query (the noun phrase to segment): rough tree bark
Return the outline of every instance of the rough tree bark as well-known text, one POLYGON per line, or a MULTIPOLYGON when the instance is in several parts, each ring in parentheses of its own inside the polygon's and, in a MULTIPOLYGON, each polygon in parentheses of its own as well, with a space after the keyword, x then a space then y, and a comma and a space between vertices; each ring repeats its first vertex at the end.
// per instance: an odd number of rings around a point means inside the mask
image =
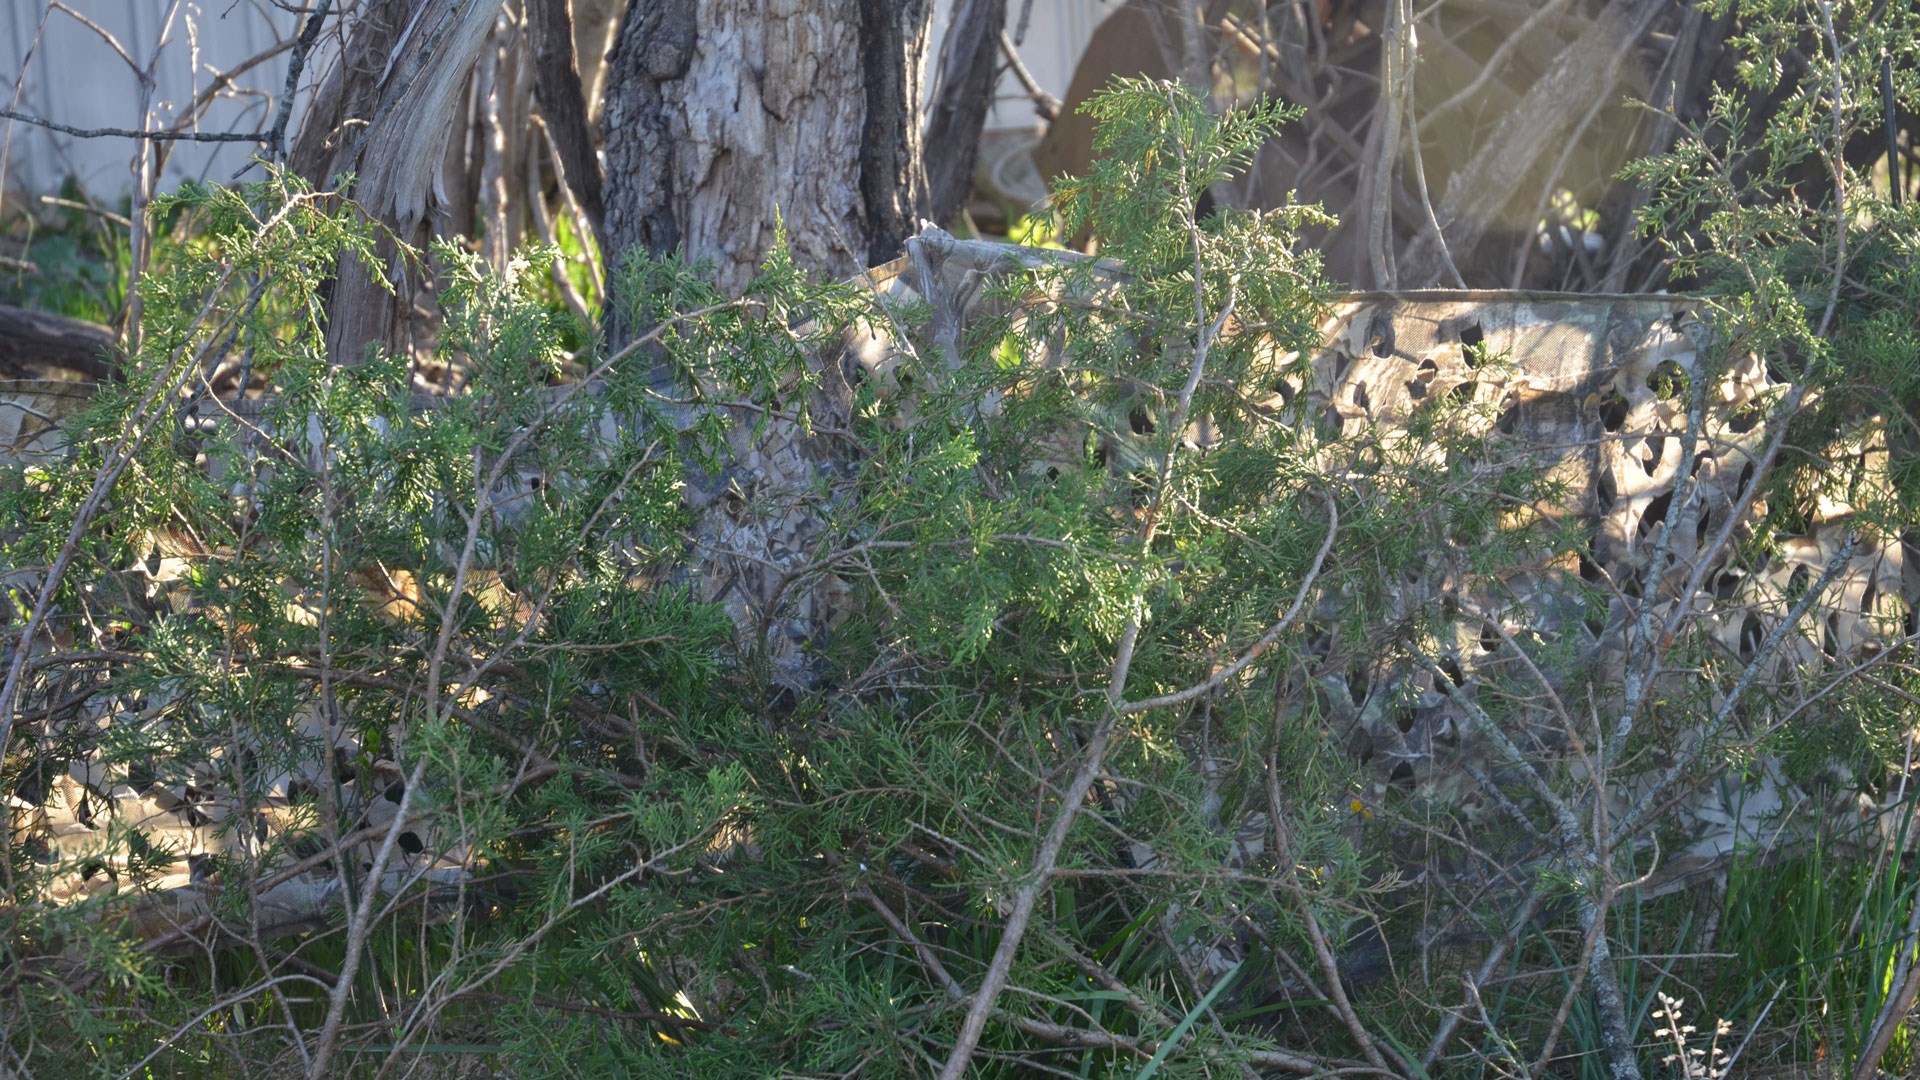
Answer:
POLYGON ((932 0, 633 0, 610 56, 604 115, 608 246, 611 266, 630 247, 663 254, 681 248, 691 259, 711 261, 720 287, 735 292, 749 280, 782 220, 798 264, 825 274, 847 276, 894 255, 927 209, 918 118, 932 0))
MULTIPOLYGON (((928 208, 920 111, 932 0, 632 0, 610 56, 605 99, 606 238, 611 278, 627 251, 674 252, 711 264, 720 288, 736 293, 751 279, 781 223, 797 264, 822 275, 846 277, 896 256, 928 208)), ((782 586, 827 540, 816 491, 841 472, 829 437, 779 420, 733 425, 731 463, 716 474, 690 476, 686 496, 698 515, 691 534, 692 572, 705 598, 724 605, 739 630, 741 649, 775 684, 797 689, 815 682, 814 657, 844 590, 832 579, 814 579, 802 590, 782 586)), ((837 371, 827 371, 810 413, 819 427, 845 422, 848 393, 837 371)), ((607 333, 616 346, 637 330, 615 318, 607 333)))
POLYGON ((934 93, 925 129, 927 164, 929 217, 938 224, 947 222, 957 213, 971 191, 982 128, 992 102, 999 61, 999 39, 1005 28, 1007 0, 962 0, 955 8, 940 51, 934 93))
MULTIPOLYGON (((496 0, 457 0, 453 4, 425 0, 375 0, 358 19, 339 64, 319 92, 292 150, 291 166, 316 184, 328 184, 345 171, 358 174, 352 194, 364 209, 402 241, 417 245, 426 239, 431 215, 445 210, 449 187, 442 173, 449 141, 465 109, 469 76, 502 9, 496 0)), ((338 363, 358 362, 370 343, 393 349, 406 341, 412 329, 412 284, 391 243, 383 239, 380 249, 398 293, 389 291, 356 260, 343 261, 330 298, 329 353, 338 363)))
MULTIPOLYGON (((533 62, 534 95, 553 138, 563 176, 597 233, 603 229, 604 215, 603 186, 589 121, 589 112, 575 55, 576 34, 568 0, 527 0, 528 40, 533 62)), ((540 192, 526 192, 525 198, 541 198, 540 192)))

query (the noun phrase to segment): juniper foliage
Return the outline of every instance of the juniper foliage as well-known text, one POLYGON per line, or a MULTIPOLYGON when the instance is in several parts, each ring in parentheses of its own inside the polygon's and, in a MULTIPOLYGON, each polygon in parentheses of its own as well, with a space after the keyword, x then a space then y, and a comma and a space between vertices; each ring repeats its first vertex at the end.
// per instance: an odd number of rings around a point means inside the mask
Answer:
MULTIPOLYGON (((77 425, 63 459, 6 474, 0 566, 38 569, 11 592, 22 634, 0 777, 8 791, 43 792, 88 769, 201 801, 222 842, 189 876, 213 901, 178 932, 154 932, 151 885, 179 878, 182 854, 106 814, 93 848, 56 853, 8 830, 0 1068, 58 1076, 499 1073, 517 1076, 929 1074, 956 1049, 972 1005, 986 1023, 963 1059, 984 1075, 1202 1075, 1343 1068, 1412 1075, 1452 993, 1348 989, 1372 941, 1401 948, 1432 898, 1395 876, 1407 831, 1462 829, 1413 795, 1382 805, 1320 723, 1330 665, 1421 661, 1458 614, 1457 599, 1522 562, 1576 558, 1580 537, 1551 518, 1499 512, 1559 494, 1475 403, 1436 394, 1392 437, 1348 434, 1288 406, 1332 294, 1297 231, 1320 218, 1309 206, 1198 216, 1204 193, 1234 177, 1292 115, 1275 105, 1215 117, 1179 87, 1125 80, 1095 101, 1101 162, 1058 194, 1067 230, 1089 229, 1107 260, 1058 259, 996 283, 993 309, 949 355, 931 338, 929 310, 806 278, 778 247, 741 298, 722 297, 683 260, 632 257, 615 289, 641 339, 619 351, 568 355, 581 330, 541 295, 550 252, 530 251, 497 275, 457 248, 440 248, 440 358, 465 392, 425 399, 400 357, 328 365, 321 296, 340 259, 373 259, 372 234, 348 199, 278 176, 244 191, 191 187, 162 212, 193 216, 201 240, 149 278, 141 350, 77 425), (854 598, 822 651, 817 693, 783 691, 688 569, 686 484, 727 467, 729 424, 804 424, 823 359, 869 328, 897 336, 893 376, 860 384, 847 431, 858 465, 814 494, 825 537, 803 576, 838 576, 854 598), (327 902, 293 928, 262 925, 293 866, 330 878, 327 902), (270 375, 276 392, 256 404, 209 397, 212 369, 234 354, 270 375), (1403 589, 1439 548, 1473 553, 1457 596, 1403 589), (95 895, 48 904, 78 879, 95 895)), ((1912 331, 1912 224, 1839 167, 1852 195, 1808 215, 1783 172, 1811 151, 1781 134, 1738 170, 1710 137, 1640 167, 1658 194, 1648 217, 1720 291, 1726 337, 1809 376, 1851 360, 1905 379, 1912 331)), ((1547 959, 1620 930, 1595 870, 1632 869, 1630 846, 1585 861, 1563 852, 1518 884, 1592 924, 1515 950, 1527 973, 1573 969, 1606 983, 1615 961, 1547 959)), ((1578 996, 1557 1016, 1496 1000, 1474 1045, 1432 1067, 1479 1071, 1553 1043, 1578 996)), ((1594 785, 1546 765, 1533 778, 1570 800, 1594 785)), ((1591 1045, 1617 1055, 1603 1016, 1581 1012, 1591 1045)), ((1841 115, 1867 124, 1872 104, 1853 93, 1841 115)), ((1435 964, 1449 978, 1470 966, 1442 948, 1435 964)), ((1815 77, 1802 118, 1826 115, 1815 77)))

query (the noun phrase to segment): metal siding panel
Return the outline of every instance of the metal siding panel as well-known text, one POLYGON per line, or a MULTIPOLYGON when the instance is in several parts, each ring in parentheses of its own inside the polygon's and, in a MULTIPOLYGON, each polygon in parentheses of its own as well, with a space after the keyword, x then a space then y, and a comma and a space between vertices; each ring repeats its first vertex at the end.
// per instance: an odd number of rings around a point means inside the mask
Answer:
MULTIPOLYGON (((1098 25, 1121 6, 1117 0, 1058 0, 1052 3, 1036 0, 1025 43, 1021 48, 1021 58, 1042 88, 1057 98, 1063 99, 1082 55, 1098 25)), ((1009 72, 1000 79, 986 125, 989 131, 1028 131, 1039 124, 1027 95, 1016 77, 1009 72)), ((1020 0, 1009 0, 1010 18, 1016 17, 1020 0)))
MULTIPOLYGON (((230 68, 268 48, 281 33, 291 33, 297 17, 254 3, 212 5, 212 12, 191 10, 182 3, 170 26, 163 20, 171 0, 77 0, 73 6, 113 35, 141 65, 148 62, 167 31, 156 70, 152 125, 166 125, 211 81, 214 71, 230 68), (186 21, 191 18, 200 42, 197 71, 186 21)), ((79 127, 139 128, 137 79, 107 45, 78 22, 55 11, 22 82, 21 109, 79 127)), ((15 123, 6 169, 8 186, 16 191, 51 193, 71 174, 96 198, 111 204, 129 193, 135 146, 123 139, 82 140, 15 123)), ((225 182, 253 152, 247 145, 181 143, 173 147, 160 183, 164 191, 191 177, 225 182)), ((251 97, 218 101, 198 126, 203 131, 252 130, 270 121, 270 109, 251 97)), ((17 69, 45 7, 16 0, 4 4, 6 39, 0 61, 17 69)), ((287 59, 284 55, 241 76, 239 85, 277 95, 285 77, 287 59)))

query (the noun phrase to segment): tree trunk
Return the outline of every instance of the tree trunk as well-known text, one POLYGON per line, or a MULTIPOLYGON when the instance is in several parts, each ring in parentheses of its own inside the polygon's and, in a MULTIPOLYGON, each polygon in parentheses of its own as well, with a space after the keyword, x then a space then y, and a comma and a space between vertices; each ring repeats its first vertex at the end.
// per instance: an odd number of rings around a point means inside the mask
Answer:
MULTIPOLYGON (((819 274, 843 278, 897 255, 926 208, 920 109, 932 0, 632 0, 609 60, 604 112, 606 231, 610 285, 626 251, 674 252, 709 263, 721 289, 738 293, 751 278, 782 225, 797 264, 819 274)), ((834 444, 817 427, 845 424, 850 394, 838 371, 827 370, 812 408, 813 431, 784 420, 739 416, 729 432, 731 463, 716 473, 689 475, 686 496, 697 517, 690 536, 691 572, 705 598, 724 606, 736 625, 741 652, 774 685, 800 690, 818 681, 814 659, 845 588, 831 577, 808 577, 801 589, 783 586, 830 542, 816 492, 842 472, 834 444)), ((638 330, 614 318, 608 334, 616 346, 638 330)))
MULTIPOLYGON (((528 0, 526 7, 529 47, 532 55, 535 98, 552 136, 563 180, 571 188, 597 234, 602 230, 604 221, 603 182, 592 137, 587 104, 575 55, 576 36, 568 0, 528 0)), ((528 191, 524 197, 530 200, 543 197, 539 191, 528 191)))
POLYGON ((662 254, 681 248, 690 259, 711 262, 719 286, 735 293, 751 278, 782 222, 798 264, 829 276, 847 276, 896 254, 926 208, 921 156, 919 108, 932 0, 633 0, 610 57, 604 117, 609 266, 631 247, 662 254))
POLYGON ((982 129, 991 106, 999 67, 999 41, 1006 22, 1007 0, 959 0, 940 51, 936 85, 926 127, 929 217, 937 224, 947 223, 961 208, 971 191, 982 129))
MULTIPOLYGON (((317 185, 326 185, 345 172, 358 174, 352 195, 392 236, 419 246, 430 236, 435 218, 446 218, 447 200, 459 199, 443 173, 453 134, 463 128, 468 109, 469 77, 485 48, 502 8, 498 0, 465 0, 451 4, 421 0, 376 0, 359 15, 338 66, 317 94, 292 149, 291 166, 317 185)), ((386 261, 386 285, 356 259, 343 260, 329 298, 329 354, 337 363, 358 363, 371 345, 390 350, 407 347, 414 331, 413 294, 422 284, 383 234, 376 253, 386 261)))

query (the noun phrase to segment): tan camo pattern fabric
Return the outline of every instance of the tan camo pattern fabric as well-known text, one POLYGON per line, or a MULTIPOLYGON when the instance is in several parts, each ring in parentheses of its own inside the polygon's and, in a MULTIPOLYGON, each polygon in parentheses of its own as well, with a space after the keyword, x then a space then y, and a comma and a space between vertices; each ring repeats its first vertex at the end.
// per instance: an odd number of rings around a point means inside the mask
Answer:
MULTIPOLYGON (((1695 470, 1701 497, 1692 516, 1675 507, 1688 405, 1680 379, 1702 377, 1708 333, 1694 301, 1666 296, 1578 296, 1483 292, 1353 296, 1339 304, 1302 396, 1306 413, 1318 413, 1348 436, 1390 439, 1415 403, 1438 394, 1485 407, 1468 413, 1521 445, 1567 495, 1540 513, 1571 516, 1590 534, 1590 555, 1562 556, 1466 589, 1468 552, 1435 550, 1427 580, 1409 583, 1409 593, 1457 595, 1463 614, 1450 641, 1442 640, 1441 665, 1459 686, 1436 687, 1437 676, 1406 662, 1380 664, 1359 657, 1345 675, 1326 678, 1332 726, 1373 769, 1376 793, 1399 786, 1458 809, 1468 822, 1496 824, 1499 813, 1470 772, 1501 776, 1500 755, 1475 734, 1467 708, 1495 666, 1513 668, 1501 634, 1590 670, 1595 685, 1620 687, 1630 590, 1654 595, 1653 624, 1664 625, 1704 553, 1713 558, 1692 601, 1698 618, 1737 670, 1844 548, 1852 507, 1831 498, 1821 502, 1814 531, 1785 538, 1769 557, 1742 551, 1743 530, 1715 554, 1717 535, 1755 475, 1769 435, 1768 414, 1784 392, 1756 357, 1745 357, 1709 386, 1695 470), (1573 599, 1581 579, 1615 595, 1602 613, 1573 599), (1668 528, 1666 567, 1655 575, 1650 564, 1668 528)), ((1829 590, 1764 666, 1760 686, 1794 685, 1796 672, 1843 657, 1862 658, 1902 637, 1920 591, 1920 578, 1902 548, 1862 536, 1829 590)), ((1775 762, 1761 760, 1748 784, 1710 784, 1672 811, 1689 844, 1663 853, 1651 892, 1677 889, 1720 866, 1733 847, 1782 843, 1780 811, 1818 802, 1786 782, 1775 762)), ((1565 760, 1570 748, 1560 725, 1537 709, 1511 736, 1524 751, 1565 760)), ((1886 483, 1886 451, 1859 446, 1852 467, 1866 488, 1886 483)), ((1615 777, 1613 819, 1634 804, 1638 781, 1615 777)), ((1876 811, 1849 794, 1829 809, 1850 818, 1876 811)), ((1776 708, 1791 709, 1808 688, 1783 694, 1776 708)))

